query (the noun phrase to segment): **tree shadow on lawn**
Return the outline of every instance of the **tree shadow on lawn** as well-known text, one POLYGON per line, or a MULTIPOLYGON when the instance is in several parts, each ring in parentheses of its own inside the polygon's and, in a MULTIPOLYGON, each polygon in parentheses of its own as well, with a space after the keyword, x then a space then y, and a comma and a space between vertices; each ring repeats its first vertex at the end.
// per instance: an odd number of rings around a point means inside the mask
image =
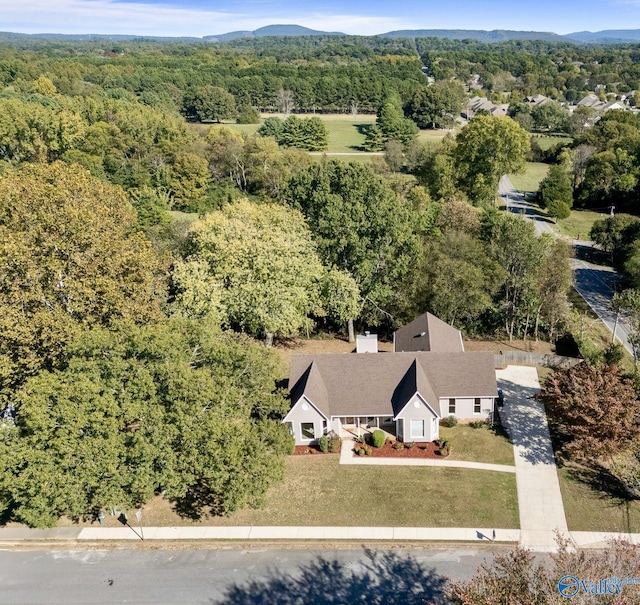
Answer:
POLYGON ((596 464, 588 465, 571 464, 566 466, 570 478, 580 483, 586 484, 593 490, 598 493, 599 498, 603 500, 609 500, 614 499, 617 506, 621 506, 635 500, 635 499, 628 491, 622 482, 605 468, 596 464))
POLYGON ((273 570, 267 578, 254 580, 242 585, 236 584, 227 589, 223 600, 210 602, 217 605, 365 605, 445 605, 450 602, 444 598, 444 591, 447 580, 432 569, 423 568, 412 555, 401 556, 394 552, 375 552, 365 548, 365 557, 355 564, 346 565, 336 560, 330 560, 320 557, 315 561, 301 566, 294 575, 273 570))
POLYGON ((172 506, 176 513, 181 517, 194 521, 198 521, 204 516, 223 516, 226 512, 220 505, 220 500, 216 494, 211 492, 206 485, 201 484, 190 489, 184 497, 171 499, 172 506))

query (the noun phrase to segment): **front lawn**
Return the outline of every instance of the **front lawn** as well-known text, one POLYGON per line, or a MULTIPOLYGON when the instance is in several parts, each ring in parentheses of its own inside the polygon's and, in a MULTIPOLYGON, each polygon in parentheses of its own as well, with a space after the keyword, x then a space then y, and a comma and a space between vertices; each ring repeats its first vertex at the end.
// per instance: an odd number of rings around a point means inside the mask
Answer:
POLYGON ((285 481, 269 491, 265 508, 260 510, 244 510, 225 518, 208 519, 206 524, 213 525, 375 526, 459 527, 492 527, 515 528, 519 527, 515 474, 462 469, 398 466, 340 466, 337 454, 288 457, 285 481))
POLYGON ((474 429, 467 425, 459 425, 453 428, 440 427, 440 438, 449 441, 451 447, 450 460, 457 460, 509 465, 514 465, 513 445, 509 441, 506 436, 496 433, 487 427, 474 429))
MULTIPOLYGON (((519 523, 515 474, 464 469, 402 466, 339 466, 339 455, 318 455, 309 456, 289 456, 286 461, 286 473, 284 481, 270 489, 263 509, 239 511, 228 517, 201 518, 198 522, 178 517, 167 500, 157 497, 143 507, 143 526, 185 526, 194 525, 217 526, 269 526, 394 526, 417 527, 485 527, 518 528, 519 523)), ((105 526, 120 526, 115 517, 107 516, 105 526)), ((73 525, 69 519, 63 519, 59 525, 73 525)), ((134 511, 127 511, 134 520, 135 525, 134 511)))

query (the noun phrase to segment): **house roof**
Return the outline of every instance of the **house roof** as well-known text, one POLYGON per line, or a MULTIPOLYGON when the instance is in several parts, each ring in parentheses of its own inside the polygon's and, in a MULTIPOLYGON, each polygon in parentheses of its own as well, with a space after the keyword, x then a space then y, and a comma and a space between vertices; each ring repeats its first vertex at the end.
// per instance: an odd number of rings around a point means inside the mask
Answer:
POLYGON ((295 383, 288 383, 295 385, 290 390, 291 399, 296 402, 303 396, 307 397, 326 418, 330 418, 329 396, 318 366, 319 365, 311 361, 297 379, 295 383))
POLYGON ((381 353, 377 355, 328 354, 320 355, 299 355, 292 358, 289 382, 292 402, 296 403, 303 394, 327 416, 353 416, 396 415, 417 391, 437 412, 439 397, 494 397, 496 393, 494 354, 482 352, 460 352, 450 353, 414 352, 409 353, 381 353))
POLYGON ((460 331, 430 313, 425 313, 394 333, 394 351, 399 352, 408 351, 463 352, 464 348, 460 331))

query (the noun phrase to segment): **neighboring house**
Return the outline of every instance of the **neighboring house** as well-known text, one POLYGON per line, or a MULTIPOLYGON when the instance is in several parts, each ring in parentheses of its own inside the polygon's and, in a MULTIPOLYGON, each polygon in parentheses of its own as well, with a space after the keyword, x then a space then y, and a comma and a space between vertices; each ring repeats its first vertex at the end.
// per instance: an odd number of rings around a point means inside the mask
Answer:
POLYGON ((459 331, 429 314, 424 314, 394 334, 395 351, 406 341, 420 348, 410 352, 381 353, 374 355, 335 354, 294 356, 291 365, 289 384, 292 407, 282 422, 288 423, 297 445, 313 444, 320 436, 331 431, 341 434, 344 429, 381 428, 405 441, 427 442, 439 438, 439 420, 451 415, 462 421, 485 419, 492 417, 497 393, 493 353, 477 352, 464 352, 459 331))
POLYGON ((537 95, 525 97, 522 102, 529 104, 530 107, 534 107, 543 105, 552 101, 554 101, 550 98, 540 94, 535 94, 537 95))
POLYGON ((496 105, 484 97, 474 96, 467 103, 466 113, 463 113, 463 116, 468 119, 474 118, 478 111, 483 110, 494 116, 503 117, 507 116, 508 112, 508 105, 504 104, 496 105))
POLYGON ((594 109, 600 111, 604 108, 605 104, 604 102, 600 100, 597 96, 593 94, 589 94, 580 100, 577 104, 578 107, 589 107, 594 109))

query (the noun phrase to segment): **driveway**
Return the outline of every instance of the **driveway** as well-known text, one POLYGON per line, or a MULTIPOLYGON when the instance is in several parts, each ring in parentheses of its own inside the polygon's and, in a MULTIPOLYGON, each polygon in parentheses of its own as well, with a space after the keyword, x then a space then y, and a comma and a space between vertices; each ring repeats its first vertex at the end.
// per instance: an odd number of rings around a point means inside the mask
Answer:
POLYGON ((500 411, 501 420, 513 442, 521 533, 521 545, 532 549, 543 551, 556 549, 555 532, 559 531, 568 538, 568 530, 546 416, 543 404, 531 398, 540 390, 536 367, 508 366, 503 370, 496 370, 498 385, 504 393, 504 406, 500 411))

